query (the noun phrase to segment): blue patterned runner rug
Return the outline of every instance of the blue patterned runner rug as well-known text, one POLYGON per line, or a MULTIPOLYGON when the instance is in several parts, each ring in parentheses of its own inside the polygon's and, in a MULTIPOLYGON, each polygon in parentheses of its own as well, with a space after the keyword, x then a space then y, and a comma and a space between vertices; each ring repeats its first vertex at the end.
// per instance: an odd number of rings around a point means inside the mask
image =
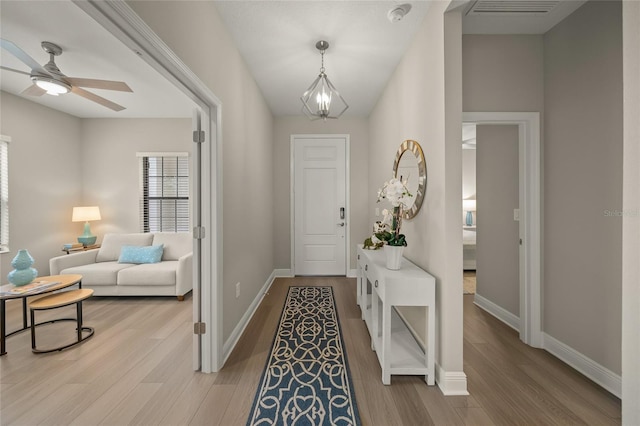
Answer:
POLYGON ((247 425, 360 425, 360 421, 338 319, 331 287, 290 287, 271 350, 253 405, 247 425))

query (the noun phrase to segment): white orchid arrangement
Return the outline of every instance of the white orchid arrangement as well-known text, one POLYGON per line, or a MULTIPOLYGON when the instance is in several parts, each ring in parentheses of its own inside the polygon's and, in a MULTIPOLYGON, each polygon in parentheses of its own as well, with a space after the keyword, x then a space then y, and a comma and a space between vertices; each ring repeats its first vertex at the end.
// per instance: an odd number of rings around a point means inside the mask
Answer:
POLYGON ((409 191, 407 187, 407 181, 393 178, 384 183, 383 187, 378 190, 377 203, 386 198, 393 207, 393 212, 386 209, 382 210, 383 219, 374 223, 374 232, 372 236, 365 241, 364 248, 376 249, 381 247, 385 244, 393 246, 407 246, 406 237, 400 233, 402 214, 402 210, 407 207, 408 198, 413 196, 409 191))

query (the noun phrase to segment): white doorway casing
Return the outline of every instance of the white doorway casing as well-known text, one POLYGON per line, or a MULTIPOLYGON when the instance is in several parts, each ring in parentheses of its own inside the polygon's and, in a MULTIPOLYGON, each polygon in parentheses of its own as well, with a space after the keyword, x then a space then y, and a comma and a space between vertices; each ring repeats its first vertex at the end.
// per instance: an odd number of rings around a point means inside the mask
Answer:
POLYGON ((541 266, 541 208, 542 190, 541 171, 540 116, 539 112, 463 112, 463 123, 509 125, 517 125, 519 136, 519 173, 520 213, 519 232, 521 241, 520 256, 520 339, 528 345, 539 348, 543 347, 541 309, 541 266))
POLYGON ((200 305, 201 318, 196 318, 194 308, 194 323, 200 321, 206 324, 206 330, 200 337, 200 361, 194 356, 194 365, 200 362, 200 371, 206 373, 215 372, 222 368, 224 361, 222 351, 223 347, 222 258, 222 134, 221 122, 222 112, 221 102, 201 80, 194 74, 124 1, 97 1, 73 0, 75 4, 96 20, 101 25, 124 44, 134 51, 146 62, 189 97, 200 109, 202 113, 201 128, 204 132, 204 139, 201 144, 200 158, 193 158, 201 163, 200 194, 194 192, 194 206, 199 205, 201 209, 199 215, 201 223, 193 223, 194 227, 201 226, 204 230, 204 236, 199 243, 194 242, 194 256, 199 253, 200 261, 194 260, 194 277, 200 277, 200 282, 195 284, 200 290, 200 305))
POLYGON ((350 248, 349 163, 349 135, 334 135, 319 134, 315 135, 291 135, 291 182, 290 194, 291 206, 291 275, 333 275, 346 276, 350 258, 350 248))

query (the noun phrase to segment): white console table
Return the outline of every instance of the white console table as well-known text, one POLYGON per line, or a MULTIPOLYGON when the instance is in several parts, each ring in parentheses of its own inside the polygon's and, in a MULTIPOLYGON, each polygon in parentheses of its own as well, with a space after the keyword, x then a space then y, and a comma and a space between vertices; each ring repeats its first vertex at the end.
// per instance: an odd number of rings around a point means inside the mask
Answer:
POLYGON ((435 278, 403 257, 400 270, 395 271, 387 269, 385 256, 383 249, 375 250, 365 250, 362 245, 358 245, 357 256, 357 301, 371 336, 371 346, 376 352, 382 371, 382 382, 386 385, 390 384, 392 374, 403 375, 425 375, 427 384, 435 385, 435 278), (422 349, 395 310, 393 306, 427 306, 427 329, 426 354, 422 349))

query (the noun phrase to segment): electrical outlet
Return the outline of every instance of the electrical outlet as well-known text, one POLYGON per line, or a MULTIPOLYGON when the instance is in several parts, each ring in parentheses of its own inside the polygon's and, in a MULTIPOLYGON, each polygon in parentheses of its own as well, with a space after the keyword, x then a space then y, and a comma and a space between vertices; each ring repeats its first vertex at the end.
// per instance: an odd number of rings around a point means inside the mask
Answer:
POLYGON ((240 296, 240 282, 237 282, 235 286, 236 290, 236 298, 239 298, 240 296))
POLYGON ((514 209, 514 221, 519 221, 520 219, 520 210, 518 209, 514 209))

